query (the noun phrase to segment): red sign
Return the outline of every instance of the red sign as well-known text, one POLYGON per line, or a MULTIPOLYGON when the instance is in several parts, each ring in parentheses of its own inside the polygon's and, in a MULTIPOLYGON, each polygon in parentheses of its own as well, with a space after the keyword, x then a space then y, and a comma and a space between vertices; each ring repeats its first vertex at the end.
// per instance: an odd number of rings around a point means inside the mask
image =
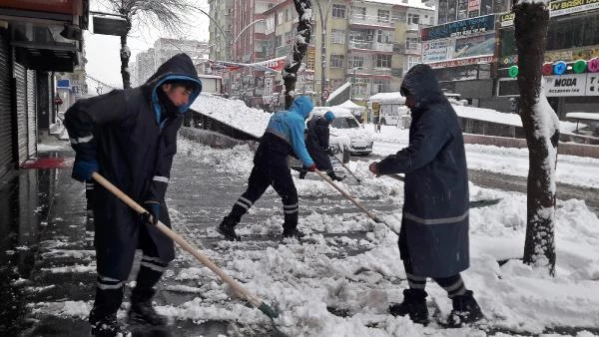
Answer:
POLYGON ((591 73, 595 73, 599 72, 599 58, 597 58, 590 60, 587 64, 587 68, 591 73))
POLYGON ((78 15, 82 15, 82 0, 2 0, 0 6, 0 8, 11 8, 24 10, 41 11, 45 12, 78 15))
POLYGON ((463 59, 459 59, 448 61, 436 63, 428 64, 431 68, 435 69, 453 67, 476 64, 481 63, 490 63, 494 61, 494 56, 483 56, 485 57, 480 57, 463 59))

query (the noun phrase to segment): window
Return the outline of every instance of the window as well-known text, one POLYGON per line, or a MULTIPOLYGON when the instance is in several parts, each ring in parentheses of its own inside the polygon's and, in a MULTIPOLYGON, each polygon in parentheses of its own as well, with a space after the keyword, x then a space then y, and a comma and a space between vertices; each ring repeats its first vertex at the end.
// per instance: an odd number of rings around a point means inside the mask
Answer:
POLYGON ((368 42, 373 40, 373 37, 374 31, 370 30, 362 30, 358 31, 350 31, 350 41, 368 42))
POLYGON ((344 19, 346 16, 346 7, 345 5, 333 4, 332 11, 332 16, 335 18, 340 18, 344 19))
POLYGON ((407 18, 407 23, 410 24, 419 24, 420 22, 420 16, 421 15, 417 14, 408 13, 407 18))
POLYGON ((421 48, 421 46, 418 38, 406 38, 406 49, 409 50, 420 50, 421 48))
POLYGON ((282 46, 282 37, 281 35, 277 35, 275 39, 275 48, 278 48, 282 46))
POLYGON ((377 30, 376 33, 376 41, 379 43, 393 43, 393 31, 389 31, 377 30))
POLYGON ((408 66, 406 70, 405 71, 406 73, 414 66, 421 63, 421 61, 420 57, 416 57, 410 56, 408 58, 408 66))
POLYGON ((376 63, 375 61, 375 66, 378 68, 391 68, 391 65, 392 55, 387 55, 377 54, 375 57, 376 63))
POLYGON ((285 21, 285 14, 284 12, 281 12, 277 13, 277 20, 276 25, 279 25, 285 22, 284 19, 285 21))
POLYGON ((390 11, 386 10, 380 10, 379 8, 378 12, 377 19, 378 22, 385 23, 389 23, 390 21, 390 11))
POLYGON ((335 118, 331 124, 332 127, 339 129, 343 129, 360 128, 360 126, 356 120, 352 117, 338 117, 340 118, 335 118))
POLYGON ((375 93, 386 92, 390 92, 390 80, 386 79, 373 79, 372 88, 373 94, 375 93))
POLYGON ((359 68, 364 68, 364 56, 358 55, 350 55, 348 60, 349 64, 350 65, 348 65, 350 69, 359 68))
POLYGON ((352 17, 355 19, 361 20, 365 20, 366 16, 366 8, 364 7, 352 7, 352 17))
POLYGON ((293 20, 292 13, 289 9, 287 9, 285 10, 286 20, 288 22, 293 20))
POLYGON ((331 55, 330 60, 330 67, 333 68, 343 68, 344 66, 344 55, 331 55))
POLYGON ((338 44, 345 44, 346 36, 346 31, 344 30, 337 30, 333 29, 331 33, 331 43, 338 44))

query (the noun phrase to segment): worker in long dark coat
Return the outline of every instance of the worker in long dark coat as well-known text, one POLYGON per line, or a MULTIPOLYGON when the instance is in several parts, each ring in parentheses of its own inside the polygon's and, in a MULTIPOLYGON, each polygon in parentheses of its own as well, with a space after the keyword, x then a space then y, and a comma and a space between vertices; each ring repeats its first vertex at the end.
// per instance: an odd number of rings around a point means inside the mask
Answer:
POLYGON ((143 253, 136 285, 132 292, 128 319, 135 324, 162 325, 167 321, 152 308, 152 299, 155 292, 154 287, 174 256, 174 243, 154 227, 158 220, 170 227, 170 221, 165 199, 173 158, 176 152, 176 138, 183 121, 184 114, 201 91, 202 86, 190 57, 185 54, 178 54, 162 64, 154 75, 141 87, 123 90, 116 90, 104 95, 78 101, 65 114, 65 124, 76 155, 73 171, 73 178, 82 181, 91 181, 93 172, 99 173, 136 201, 143 205, 148 212, 142 218, 98 183, 94 187, 93 209, 95 224, 95 236, 94 241, 97 263, 97 282, 95 302, 89 317, 93 336, 116 336, 121 330, 116 314, 123 300, 124 285, 130 274, 136 249, 141 249, 143 253))
POLYGON ((377 163, 370 164, 370 170, 377 175, 405 173, 403 217, 399 240, 399 248, 409 283, 409 289, 404 290, 404 302, 390 306, 390 313, 394 315, 409 315, 412 321, 425 324, 428 320, 425 285, 428 278, 432 278, 446 290, 453 303, 453 310, 447 322, 452 326, 473 322, 483 317, 481 310, 473 296, 473 292, 467 289, 459 273, 469 268, 469 203, 468 176, 463 136, 456 113, 444 95, 431 68, 425 65, 417 65, 411 69, 405 77, 401 87, 401 94, 406 97, 406 105, 411 109, 412 119, 409 135, 409 146, 377 163))

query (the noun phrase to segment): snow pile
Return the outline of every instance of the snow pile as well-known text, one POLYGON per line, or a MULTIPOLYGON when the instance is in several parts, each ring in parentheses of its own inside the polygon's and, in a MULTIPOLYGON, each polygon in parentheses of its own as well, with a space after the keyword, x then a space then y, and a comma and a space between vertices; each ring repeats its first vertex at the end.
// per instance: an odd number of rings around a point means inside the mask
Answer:
MULTIPOLYGON (((523 177, 527 177, 529 162, 527 149, 508 148, 474 144, 466 144, 467 168, 523 177)), ((580 186, 599 188, 599 159, 587 157, 582 157, 567 155, 558 155, 556 172, 557 182, 580 186)), ((402 130, 393 126, 381 126, 381 133, 373 133, 375 144, 372 152, 383 157, 394 153, 409 145, 409 130, 402 130)), ((373 129, 372 123, 365 127, 373 129)))
MULTIPOLYGON (((296 180, 299 195, 322 199, 322 204, 300 219, 300 228, 309 234, 311 244, 269 242, 263 249, 251 249, 257 242, 220 242, 213 248, 206 251, 231 276, 244 281, 244 287, 279 308, 283 315, 277 322, 287 334, 295 336, 451 336, 482 335, 473 328, 443 330, 433 323, 427 327, 414 324, 406 318, 388 316, 385 311, 389 302, 402 301, 401 291, 406 287, 405 274, 397 252, 396 236, 383 225, 376 224, 357 211, 339 214, 325 214, 329 207, 353 207, 344 201, 332 200, 339 194, 321 180, 296 180), (354 256, 336 256, 333 242, 364 250, 354 256), (347 312, 349 316, 344 318, 333 315, 326 307, 333 307, 347 312), (365 238, 358 239, 342 233, 353 233, 360 230, 369 231, 365 238), (322 232, 340 234, 335 238, 323 236, 322 232)), ((599 283, 599 220, 580 200, 559 201, 555 216, 558 224, 556 239, 558 257, 556 278, 549 278, 544 273, 512 260, 500 267, 496 261, 521 258, 525 233, 526 195, 471 187, 471 199, 502 198, 502 202, 495 206, 471 210, 471 268, 463 274, 467 286, 474 291, 489 321, 489 325, 523 332, 540 333, 547 327, 562 326, 597 326, 599 322, 599 283)), ((204 284, 202 296, 177 306, 160 306, 160 312, 178 319, 207 320, 241 320, 247 323, 266 324, 267 318, 256 310, 224 298, 225 287, 218 282, 204 284)), ((403 202, 402 183, 388 178, 376 178, 367 173, 367 162, 352 162, 352 167, 364 182, 360 186, 344 182, 340 186, 354 195, 394 201, 400 209, 403 202)), ((211 163, 226 161, 239 155, 238 149, 211 151, 194 146, 191 155, 211 163)), ((452 308, 445 291, 429 282, 429 300, 438 304, 442 315, 447 315, 452 308)), ((245 235, 257 230, 262 233, 277 226, 280 233, 281 214, 276 213, 257 226, 240 226, 240 234, 245 235)), ((249 156, 236 160, 246 171, 223 164, 223 172, 245 179, 251 167, 249 156)), ((181 273, 181 278, 196 274, 206 276, 206 269, 199 266, 181 273)), ((399 223, 401 215, 397 211, 381 214, 388 222, 399 223)), ((175 287, 179 292, 187 288, 175 287)))
MULTIPOLYGON (((522 127, 522 122, 519 115, 511 113, 504 113, 490 109, 453 105, 453 107, 459 117, 478 120, 519 127, 522 127)), ((558 121, 560 126, 561 133, 572 133, 576 128, 576 123, 562 121, 558 121)), ((578 127, 585 127, 582 124, 578 127)))
POLYGON ((258 137, 262 136, 270 118, 271 114, 259 109, 249 108, 243 101, 239 100, 226 99, 221 97, 204 94, 201 94, 194 102, 190 108, 194 110, 214 118, 229 125, 258 137))

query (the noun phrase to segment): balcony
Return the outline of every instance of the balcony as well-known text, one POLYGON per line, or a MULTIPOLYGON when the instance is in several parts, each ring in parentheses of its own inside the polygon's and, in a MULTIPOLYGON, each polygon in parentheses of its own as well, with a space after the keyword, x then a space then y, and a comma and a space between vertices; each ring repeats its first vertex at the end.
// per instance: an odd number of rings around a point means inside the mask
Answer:
POLYGON ((409 55, 421 55, 422 45, 421 43, 411 43, 407 42, 405 46, 405 53, 409 55))
POLYGON ((349 77, 348 78, 364 76, 392 76, 392 69, 390 68, 385 68, 375 67, 373 68, 351 69, 347 69, 345 74, 349 77))
POLYGON ((351 25, 368 26, 380 28, 394 29, 394 24, 392 20, 388 19, 380 18, 375 16, 355 15, 356 14, 349 16, 349 24, 351 25))
POLYGON ((389 53, 393 52, 393 44, 391 43, 368 42, 364 41, 354 41, 350 40, 349 43, 349 49, 358 49, 374 51, 383 52, 389 52, 389 53))

